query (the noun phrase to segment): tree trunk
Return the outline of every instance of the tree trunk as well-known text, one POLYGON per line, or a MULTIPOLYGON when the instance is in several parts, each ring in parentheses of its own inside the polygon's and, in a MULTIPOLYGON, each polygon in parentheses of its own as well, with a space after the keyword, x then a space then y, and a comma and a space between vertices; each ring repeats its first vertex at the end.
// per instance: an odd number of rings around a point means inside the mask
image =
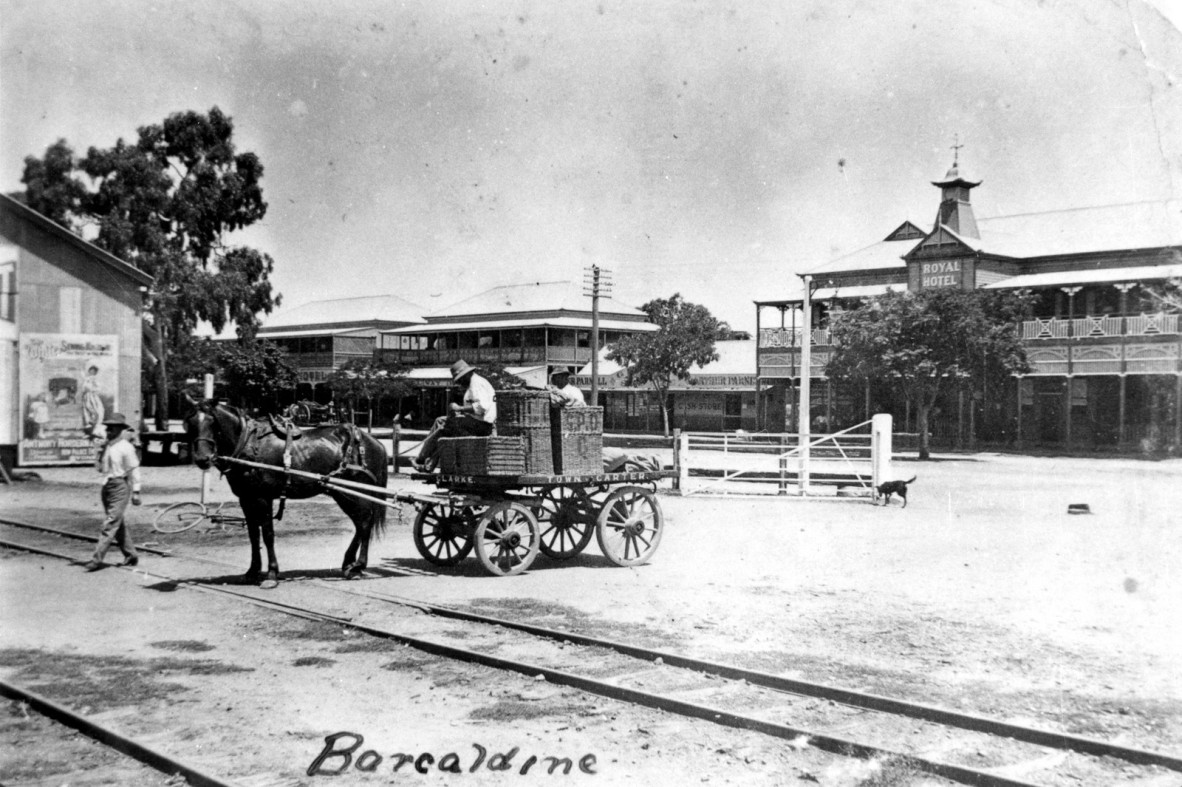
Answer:
POLYGON ((155 426, 157 431, 167 431, 169 418, 168 376, 167 371, 168 357, 166 335, 166 327, 163 320, 157 320, 156 329, 157 344, 155 351, 157 358, 154 378, 156 399, 155 426))
POLYGON ((932 405, 921 399, 917 404, 917 427, 919 434, 919 453, 918 458, 921 460, 926 460, 930 458, 930 446, 928 426, 928 418, 932 405))

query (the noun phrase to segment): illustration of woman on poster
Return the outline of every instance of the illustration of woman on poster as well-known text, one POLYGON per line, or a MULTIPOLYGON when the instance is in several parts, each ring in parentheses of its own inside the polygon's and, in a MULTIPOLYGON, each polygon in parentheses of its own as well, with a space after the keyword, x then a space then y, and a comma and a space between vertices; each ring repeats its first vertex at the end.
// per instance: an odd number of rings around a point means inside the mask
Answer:
POLYGON ((101 396, 101 387, 98 380, 98 367, 92 363, 88 366, 87 371, 82 383, 82 427, 86 435, 93 437, 97 426, 102 422, 105 416, 105 409, 101 396))

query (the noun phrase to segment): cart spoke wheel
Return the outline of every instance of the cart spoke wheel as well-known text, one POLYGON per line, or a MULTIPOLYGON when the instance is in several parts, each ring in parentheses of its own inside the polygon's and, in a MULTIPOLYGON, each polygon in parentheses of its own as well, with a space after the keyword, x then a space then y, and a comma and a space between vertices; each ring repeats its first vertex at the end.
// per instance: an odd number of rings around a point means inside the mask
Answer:
POLYGON ((600 549, 608 559, 619 566, 632 566, 646 562, 656 550, 663 534, 664 526, 663 512, 655 495, 643 487, 625 486, 616 489, 607 497, 598 518, 596 533, 600 549))
POLYGON ((571 558, 582 552, 590 542, 594 532, 595 518, 590 499, 582 489, 577 487, 552 487, 541 495, 534 510, 541 528, 540 541, 540 551, 551 558, 562 560, 571 558))
POLYGON ((207 517, 206 507, 202 503, 189 501, 176 503, 161 510, 153 520, 153 528, 157 533, 172 534, 179 533, 190 529, 204 521, 207 517))
POLYGON ((513 575, 525 571, 536 557, 539 551, 540 537, 538 521, 527 507, 519 503, 504 501, 492 505, 479 519, 474 537, 477 556, 488 571, 496 575, 513 575))
POLYGON ((413 534, 415 546, 424 559, 438 566, 454 566, 471 552, 473 546, 471 536, 473 515, 469 508, 457 508, 444 504, 429 503, 423 506, 416 516, 413 527, 413 534))

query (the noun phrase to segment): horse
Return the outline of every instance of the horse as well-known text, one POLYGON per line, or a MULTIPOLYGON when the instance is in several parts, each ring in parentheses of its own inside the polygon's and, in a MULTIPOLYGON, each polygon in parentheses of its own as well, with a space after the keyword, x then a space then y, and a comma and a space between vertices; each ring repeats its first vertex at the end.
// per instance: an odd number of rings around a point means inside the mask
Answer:
POLYGON ((350 423, 300 429, 288 422, 254 419, 236 408, 213 401, 198 402, 184 421, 194 461, 203 471, 214 466, 224 474, 244 513, 251 545, 251 563, 243 581, 259 585, 260 563, 260 530, 268 555, 268 571, 262 587, 275 588, 280 575, 274 545, 273 520, 281 517, 286 498, 304 499, 327 493, 351 519, 356 530, 344 556, 341 572, 346 579, 357 578, 367 566, 370 535, 381 535, 386 521, 386 505, 350 495, 311 479, 282 472, 285 467, 322 476, 386 487, 389 456, 379 441, 350 423), (242 460, 277 468, 272 470, 241 464, 232 460, 242 460), (273 501, 280 499, 279 517, 273 515, 273 501))

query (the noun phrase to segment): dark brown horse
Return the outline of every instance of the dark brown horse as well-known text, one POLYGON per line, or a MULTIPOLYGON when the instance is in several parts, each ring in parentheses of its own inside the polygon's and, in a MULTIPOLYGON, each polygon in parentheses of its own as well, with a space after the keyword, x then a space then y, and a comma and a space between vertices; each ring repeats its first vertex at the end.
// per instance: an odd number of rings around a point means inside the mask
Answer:
POLYGON ((260 572, 260 530, 268 555, 268 570, 264 587, 273 587, 278 580, 279 568, 274 548, 273 507, 274 500, 300 499, 327 493, 354 522, 355 534, 345 554, 341 570, 346 578, 353 578, 366 568, 370 535, 380 535, 385 524, 386 506, 341 492, 314 480, 284 473, 285 453, 289 454, 291 469, 385 488, 387 480, 388 456, 382 444, 350 423, 302 429, 288 428, 282 423, 251 418, 235 408, 212 401, 199 403, 185 421, 195 463, 204 470, 214 465, 223 472, 240 503, 247 525, 253 555, 245 580, 257 584, 260 572), (275 471, 243 465, 234 459, 276 467, 275 471))

